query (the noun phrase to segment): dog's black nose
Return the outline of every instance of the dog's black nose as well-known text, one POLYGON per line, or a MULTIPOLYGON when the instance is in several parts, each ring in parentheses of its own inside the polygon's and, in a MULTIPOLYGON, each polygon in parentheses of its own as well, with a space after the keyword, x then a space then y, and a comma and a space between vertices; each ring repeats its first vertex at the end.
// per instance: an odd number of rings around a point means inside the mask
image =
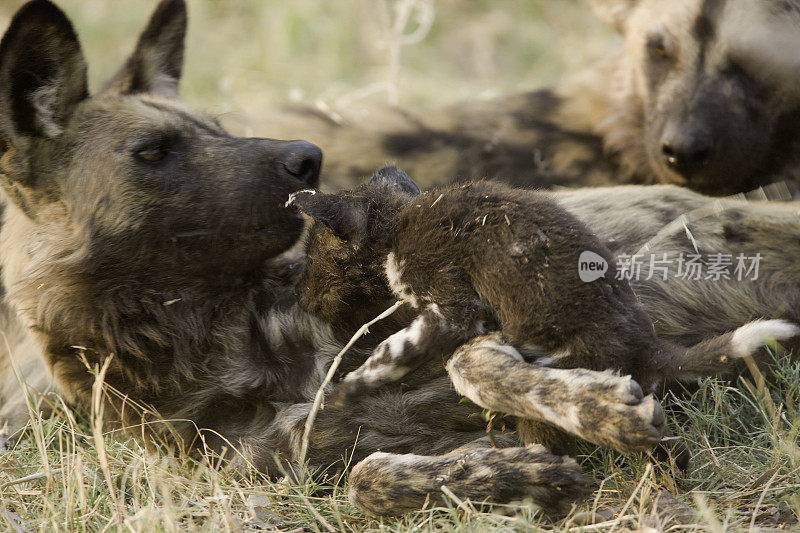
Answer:
POLYGON ((283 165, 287 172, 299 180, 313 187, 318 185, 323 154, 321 149, 314 144, 304 141, 292 141, 286 147, 286 154, 283 161, 283 165))
POLYGON ((670 135, 664 135, 661 148, 666 165, 676 172, 688 178, 706 168, 713 159, 714 151, 714 143, 711 136, 695 131, 691 131, 670 135))

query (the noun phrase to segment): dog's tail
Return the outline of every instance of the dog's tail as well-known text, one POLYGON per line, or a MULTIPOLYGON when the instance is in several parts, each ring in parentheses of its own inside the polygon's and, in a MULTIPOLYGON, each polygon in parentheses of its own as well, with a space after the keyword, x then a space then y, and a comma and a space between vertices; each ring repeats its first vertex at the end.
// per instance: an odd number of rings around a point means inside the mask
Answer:
POLYGON ((682 347, 664 340, 660 347, 662 352, 658 358, 665 379, 682 380, 728 373, 734 368, 735 361, 753 354, 769 343, 786 341, 800 334, 800 327, 788 321, 776 320, 758 320, 750 322, 730 332, 704 340, 688 348, 682 347))

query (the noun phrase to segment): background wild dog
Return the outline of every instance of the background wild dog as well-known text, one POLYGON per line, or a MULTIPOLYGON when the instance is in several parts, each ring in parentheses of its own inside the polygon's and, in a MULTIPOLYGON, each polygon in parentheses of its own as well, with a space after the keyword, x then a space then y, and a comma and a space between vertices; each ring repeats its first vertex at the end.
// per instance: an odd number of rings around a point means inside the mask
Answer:
POLYGON ((608 116, 597 124, 609 151, 618 154, 622 172, 631 176, 646 170, 659 182, 672 183, 715 194, 743 191, 778 179, 798 180, 798 146, 800 142, 800 84, 798 69, 800 2, 793 0, 774 2, 756 2, 745 0, 696 0, 680 2, 661 2, 657 0, 591 0, 603 19, 621 32, 626 42, 613 76, 616 89, 609 94, 608 116))
POLYGON ((722 333, 741 323, 758 318, 783 318, 796 323, 800 318, 800 270, 797 259, 800 255, 800 202, 745 201, 734 199, 713 199, 676 186, 622 187, 552 192, 561 205, 596 231, 615 257, 624 254, 640 254, 642 274, 629 280, 637 297, 652 320, 658 334, 686 346, 699 341, 709 335, 722 333), (699 255, 705 265, 713 254, 724 254, 735 262, 739 254, 750 259, 760 254, 758 270, 740 279, 732 273, 717 279, 704 274, 697 279, 678 276, 677 261, 692 254, 699 255), (651 275, 650 256, 672 262, 667 279, 659 274, 651 275))
POLYGON ((419 113, 399 113, 354 126, 344 126, 316 112, 290 111, 254 127, 269 134, 298 131, 325 149, 324 184, 346 188, 355 185, 355 180, 388 161, 395 161, 412 175, 424 177, 423 188, 457 179, 495 178, 519 187, 586 186, 633 183, 672 183, 716 195, 747 191, 764 184, 786 179, 796 185, 800 163, 800 78, 798 71, 800 1, 773 2, 744 0, 589 0, 603 19, 621 32, 625 42, 622 51, 588 71, 553 88, 481 102, 475 101, 419 113))
MULTIPOLYGON (((589 283, 577 277, 578 263, 587 251, 608 265, 616 264, 610 252, 590 230, 544 193, 512 189, 496 183, 482 182, 439 188, 422 194, 411 178, 393 166, 379 169, 368 182, 353 191, 332 195, 310 190, 293 193, 288 202, 316 220, 307 244, 307 263, 298 286, 300 301, 306 309, 329 322, 341 322, 354 302, 386 293, 386 282, 393 293, 420 313, 409 326, 385 339, 361 367, 347 375, 335 388, 327 405, 343 405, 374 389, 399 380, 428 359, 446 359, 461 343, 496 330, 503 334, 472 345, 447 365, 457 390, 482 406, 524 416, 515 404, 530 388, 519 384, 515 370, 529 362, 547 367, 618 371, 631 376, 650 395, 659 381, 719 373, 729 368, 732 359, 747 356, 770 340, 792 338, 800 329, 782 320, 758 321, 686 349, 657 339, 652 325, 625 279, 617 278, 615 268, 589 283), (511 344, 506 363, 492 370, 481 369, 509 385, 472 386, 476 379, 485 382, 468 355, 483 346, 511 344)), ((661 441, 664 420, 658 402, 651 396, 643 397, 640 389, 637 419, 612 421, 618 433, 609 440, 609 429, 591 415, 594 401, 590 400, 572 417, 556 421, 559 429, 626 452, 661 441)), ((520 421, 517 429, 525 443, 543 443, 557 453, 574 453, 574 441, 540 422, 549 419, 540 412, 532 413, 536 422, 520 421)), ((539 384, 540 391, 549 405, 561 403, 571 391, 539 384)))

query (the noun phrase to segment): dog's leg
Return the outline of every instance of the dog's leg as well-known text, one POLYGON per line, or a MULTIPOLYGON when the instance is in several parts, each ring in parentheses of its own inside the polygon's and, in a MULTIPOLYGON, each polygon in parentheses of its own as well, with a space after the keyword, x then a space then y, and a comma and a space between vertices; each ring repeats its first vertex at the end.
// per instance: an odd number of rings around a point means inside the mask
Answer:
POLYGON ((348 493, 351 500, 367 513, 378 516, 397 515, 422 507, 428 500, 439 505, 444 498, 443 485, 460 499, 478 503, 504 503, 530 498, 548 514, 558 515, 566 512, 571 504, 587 495, 591 489, 591 480, 582 474, 577 464, 571 458, 553 455, 542 446, 495 448, 470 445, 441 456, 403 455, 375 452, 355 466, 349 478, 348 493))
POLYGON ((644 396, 641 387, 628 376, 621 376, 609 371, 601 372, 582 369, 556 369, 527 364, 518 352, 497 334, 478 338, 461 347, 447 363, 447 369, 457 391, 482 407, 504 412, 525 419, 547 422, 566 432, 605 447, 609 447, 625 453, 649 449, 661 441, 665 430, 665 419, 660 404, 652 395, 644 396))
MULTIPOLYGON (((486 422, 470 415, 478 410, 473 404, 461 403, 441 365, 430 363, 410 388, 389 387, 376 394, 367 395, 341 407, 326 405, 318 414, 311 432, 306 460, 311 471, 322 470, 329 472, 343 470, 346 464, 354 465, 375 451, 432 455, 444 454, 458 447, 469 444, 486 435, 486 422), (435 377, 425 371, 429 368, 436 373, 435 377)), ((275 462, 275 454, 280 454, 282 467, 301 472, 302 468, 297 464, 306 422, 312 402, 297 403, 272 403, 272 409, 256 412, 246 428, 234 423, 233 427, 215 428, 229 435, 240 430, 243 434, 231 443, 247 450, 237 467, 247 469, 244 458, 260 471, 277 477, 283 473, 275 462)), ((492 436, 500 447, 515 446, 519 440, 513 431, 496 431, 492 436)))
POLYGON ((449 314, 445 315, 437 306, 431 305, 420 313, 409 326, 395 333, 379 344, 365 362, 357 369, 349 373, 334 389, 327 401, 327 405, 340 406, 381 386, 397 381, 429 359, 447 356, 462 343, 477 333, 477 323, 474 330, 464 326, 454 327, 454 322, 449 314))
POLYGON ((540 444, 546 447, 554 453, 560 455, 576 456, 578 452, 576 440, 574 436, 549 423, 536 420, 518 418, 516 430, 520 440, 527 445, 536 444, 540 444))

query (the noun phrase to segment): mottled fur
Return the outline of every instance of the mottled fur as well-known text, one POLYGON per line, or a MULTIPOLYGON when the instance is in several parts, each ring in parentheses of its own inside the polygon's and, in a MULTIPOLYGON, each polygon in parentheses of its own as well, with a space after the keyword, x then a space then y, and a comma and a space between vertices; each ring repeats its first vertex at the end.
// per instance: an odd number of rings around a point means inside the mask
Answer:
POLYGON ((373 515, 399 514, 419 508, 419 502, 431 498, 438 499, 444 485, 455 494, 472 493, 474 502, 512 501, 519 495, 521 486, 546 512, 556 515, 569 511, 569 503, 583 497, 589 490, 588 479, 579 474, 574 460, 564 457, 554 456, 541 446, 493 448, 487 440, 472 443, 442 456, 399 455, 376 452, 354 467, 348 493, 354 503, 373 515), (502 483, 495 482, 495 477, 501 477, 502 483), (382 480, 377 485, 373 480, 382 480))
MULTIPOLYGON (((174 99, 185 17, 182 1, 164 1, 140 40, 130 62, 101 95, 86 99, 82 56, 69 21, 50 3, 39 0, 19 12, 0 47, 0 166, 6 206, 0 248, 9 311, 2 324, 11 350, 0 353, 0 416, 8 433, 15 433, 29 418, 18 375, 34 403, 51 387, 84 409, 94 377, 79 362, 81 347, 92 365, 114 354, 107 380, 127 398, 149 409, 146 440, 167 433, 169 443, 219 452, 236 446, 242 455, 229 454, 231 468, 249 465, 276 476, 275 453, 288 468, 298 459, 302 429, 325 370, 353 331, 350 325, 326 323, 301 310, 292 292, 299 265, 290 252, 302 225, 282 204, 289 192, 313 180, 313 156, 299 157, 310 146, 228 137, 212 122, 174 99), (128 135, 141 133, 140 125, 152 133, 171 131, 187 142, 178 151, 186 156, 164 180, 151 171, 131 175, 128 135), (201 162, 191 156, 193 149, 205 148, 201 162), (260 227, 251 245, 242 237, 260 227), (196 188, 186 191, 185 170, 196 188), (190 422, 164 422, 158 415, 190 422), (199 443, 196 426, 206 441, 199 443)), ((456 496, 473 501, 509 501, 531 497, 548 509, 561 509, 585 491, 587 482, 574 463, 538 449, 485 448, 485 425, 470 416, 475 406, 459 404, 441 361, 430 361, 398 383, 341 410, 331 406, 318 413, 307 458, 312 468, 328 466, 347 455, 357 467, 350 478, 350 495, 360 506, 377 514, 399 513, 441 499, 440 481, 452 462, 471 466, 446 478, 456 496), (404 494, 395 505, 385 494, 404 494)), ((695 228, 701 245, 724 247, 727 241, 750 251, 762 245, 783 253, 764 263, 763 280, 742 293, 737 285, 706 285, 706 301, 694 299, 689 283, 673 293, 654 282, 635 284, 658 327, 675 339, 701 338, 710 332, 725 332, 743 323, 742 315, 770 317, 800 309, 800 275, 794 267, 800 231, 794 212, 743 205, 737 214, 695 228), (703 303, 722 299, 736 304, 717 308, 703 303), (742 240, 745 230, 757 235, 757 240, 742 240)), ((596 225, 613 250, 637 246, 660 230, 659 222, 709 200, 684 190, 636 188, 582 193, 562 200, 591 226, 596 225)), ((409 314, 401 312, 379 325, 351 351, 344 371, 357 367, 381 339, 409 324, 409 314)), ((493 350, 483 346, 472 355, 493 368, 495 356, 507 357, 508 347, 493 350)), ((519 377, 535 384, 540 370, 529 364, 519 377)), ((510 446, 516 437, 506 433, 495 435, 500 446, 510 446)), ((105 410, 110 419, 119 422, 118 403, 105 410)), ((598 371, 597 386, 609 378, 598 371)), ((677 236, 674 247, 686 246, 677 236)))
MULTIPOLYGON (((768 340, 790 338, 799 329, 779 320, 744 326, 738 332, 707 340, 687 350, 656 338, 653 327, 626 280, 616 278, 614 268, 589 283, 578 278, 580 256, 589 251, 614 266, 612 254, 591 231, 544 193, 515 189, 488 181, 445 187, 421 193, 412 179, 394 167, 384 167, 354 191, 331 195, 313 191, 294 192, 289 201, 317 221, 307 244, 307 266, 301 278, 301 300, 309 311, 333 323, 343 322, 354 297, 359 301, 386 293, 387 280, 392 293, 420 312, 409 326, 382 341, 367 361, 338 385, 328 403, 339 406, 374 389, 399 380, 428 359, 445 359, 463 342, 491 331, 501 331, 504 338, 495 345, 511 344, 520 350, 507 355, 521 367, 524 361, 547 367, 618 371, 635 378, 637 385, 609 379, 611 389, 623 388, 628 405, 642 404, 639 412, 628 408, 629 420, 608 414, 595 373, 589 380, 600 400, 594 402, 583 392, 584 380, 576 372, 559 379, 542 374, 537 379, 534 420, 553 423, 566 432, 625 451, 648 447, 662 438, 663 416, 652 397, 629 391, 640 386, 650 394, 660 380, 724 372, 734 358, 750 355, 768 340), (554 405, 570 404, 568 417, 554 405)), ((478 371, 466 369, 456 381, 456 389, 484 407, 497 408, 497 403, 478 399, 489 395, 512 402, 532 392, 529 384, 517 380, 514 368, 505 373, 519 388, 497 384, 485 368, 478 371), (504 391, 481 391, 476 382, 504 391)), ((517 427, 525 443, 543 442, 562 454, 573 447, 548 437, 552 432, 524 421, 517 427)))
POLYGON ((322 181, 332 187, 349 188, 374 168, 393 160, 428 188, 458 179, 490 178, 525 187, 588 186, 635 183, 672 183, 716 195, 745 191, 779 180, 788 180, 796 192, 800 173, 800 79, 798 71, 800 4, 797 0, 590 0, 603 19, 622 33, 623 47, 590 69, 551 88, 485 101, 472 101, 424 112, 369 109, 369 120, 350 118, 346 109, 328 115, 316 109, 293 109, 243 121, 229 118, 232 126, 270 134, 300 133, 327 151, 322 181))
MULTIPOLYGON (((30 393, 34 408, 51 385, 71 404, 88 408, 95 378, 90 369, 111 358, 105 384, 112 386, 105 412, 110 423, 131 426, 144 442, 161 437, 165 445, 227 458, 230 469, 252 466, 272 476, 281 475, 275 456, 290 470, 297 460, 304 423, 327 366, 350 333, 346 324, 326 324, 299 309, 292 289, 299 266, 291 251, 303 229, 302 217, 282 205, 291 192, 317 183, 320 153, 308 143, 234 137, 176 99, 187 13, 182 0, 164 0, 156 10, 128 62, 96 96, 88 95, 81 47, 66 16, 47 0, 35 0, 20 8, 0 43, 0 175, 5 203, 0 245, 8 318, 3 324, 10 349, 0 355, 0 412, 6 434, 16 435, 28 418, 25 394, 30 393)), ((428 479, 425 486, 438 491, 430 466, 440 456, 485 437, 484 425, 469 417, 475 406, 459 405, 441 363, 422 367, 404 383, 353 407, 324 409, 316 421, 307 458, 311 468, 327 467, 348 457, 355 463, 376 451, 432 455, 404 463, 404 473, 428 479)), ((452 487, 460 498, 479 501, 488 496, 500 501, 531 497, 543 505, 561 509, 585 491, 586 481, 575 464, 540 449, 534 453, 489 449, 464 458, 483 461, 452 487)), ((377 341, 407 324, 401 312, 353 350, 363 360, 377 341)), ((370 510, 370 490, 392 480, 353 475, 354 498, 370 510)), ((398 508, 380 508, 384 514, 422 505, 432 494, 417 485, 398 508)), ((511 445, 510 436, 498 436, 500 444, 511 445)))
POLYGON ((797 260, 800 255, 800 202, 745 201, 738 199, 714 199, 673 186, 619 187, 590 190, 560 191, 553 193, 559 203, 593 229, 615 256, 622 254, 655 254, 660 259, 664 253, 673 264, 667 281, 656 275, 649 279, 649 265, 643 265, 642 275, 630 281, 634 291, 653 322, 659 335, 684 345, 690 345, 710 335, 720 334, 744 322, 758 318, 784 318, 796 323, 800 317, 800 271, 797 260), (676 261, 681 253, 710 255, 716 253, 751 256, 762 254, 757 279, 709 279, 689 280, 676 277, 676 261), (660 232, 684 214, 687 218, 672 226, 672 230, 660 232))

